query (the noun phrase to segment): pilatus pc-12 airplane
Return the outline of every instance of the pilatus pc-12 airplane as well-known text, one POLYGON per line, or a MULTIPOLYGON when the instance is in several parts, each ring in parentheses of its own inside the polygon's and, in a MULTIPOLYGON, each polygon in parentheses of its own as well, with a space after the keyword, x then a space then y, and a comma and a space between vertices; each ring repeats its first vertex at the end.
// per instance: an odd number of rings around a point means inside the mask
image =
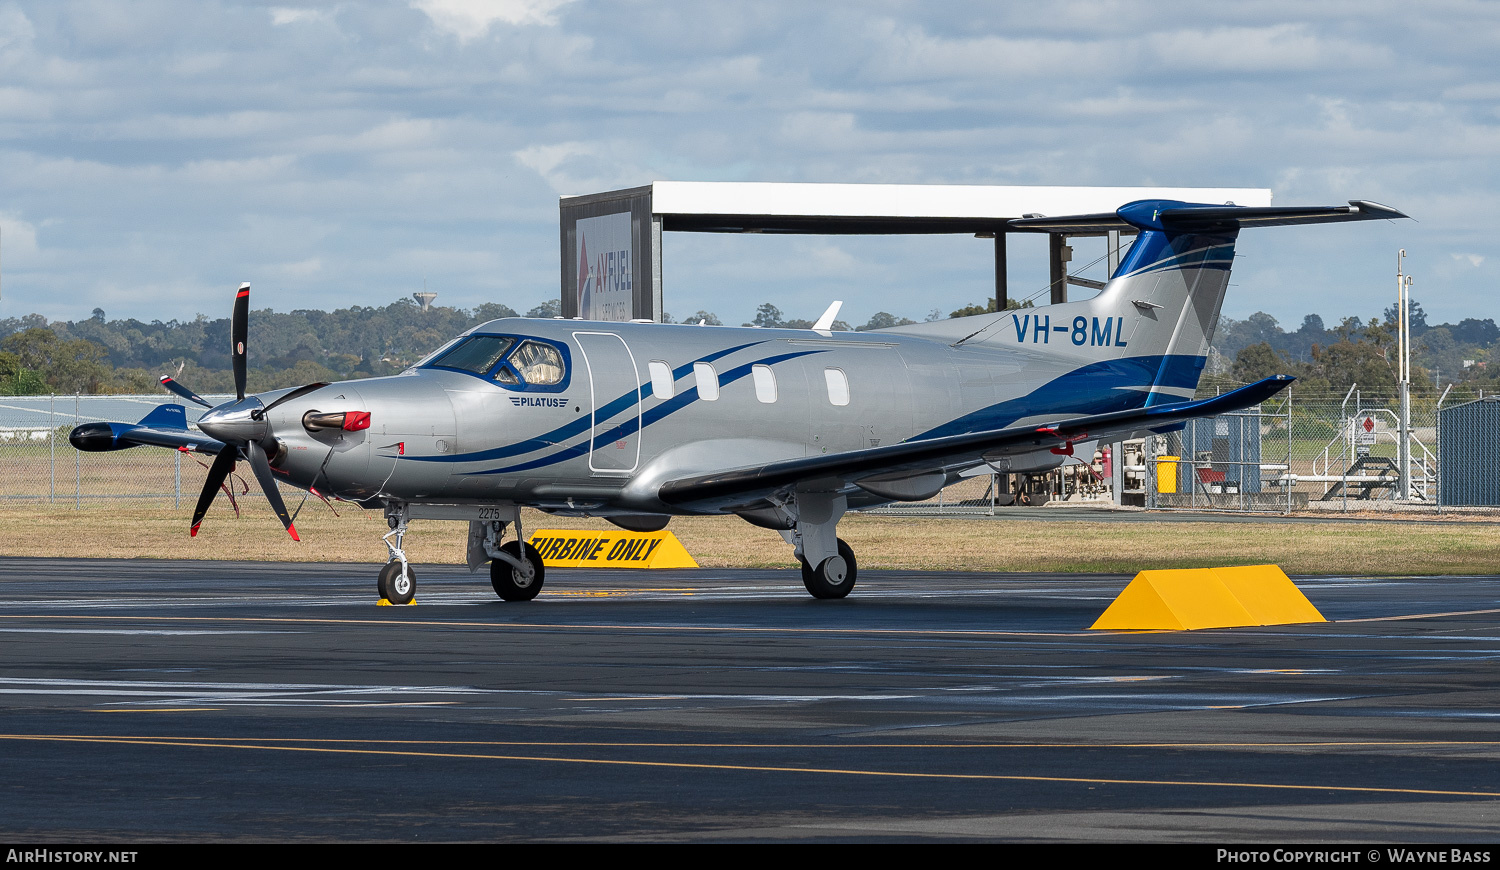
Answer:
MULTIPOLYGON (((475 571, 489 560, 492 587, 506 601, 530 600, 543 588, 544 564, 519 527, 522 506, 554 514, 600 517, 629 530, 658 531, 675 515, 733 514, 782 535, 800 560, 805 587, 816 599, 843 598, 856 583, 856 557, 835 531, 846 510, 928 497, 982 463, 1005 473, 1057 468, 1080 442, 1178 430, 1186 420, 1251 407, 1284 389, 1292 378, 1275 376, 1208 400, 1192 401, 1229 277, 1237 234, 1242 228, 1406 217, 1397 210, 1361 200, 1337 207, 1243 207, 1158 201, 1134 201, 1109 214, 1012 220, 1012 231, 1062 232, 1137 231, 1135 241, 1102 291, 1090 300, 856 333, 830 331, 832 310, 810 330, 737 328, 566 320, 502 319, 476 326, 399 375, 245 395, 249 285, 239 288, 231 324, 236 399, 206 411, 192 431, 179 404, 160 405, 137 424, 93 423, 76 427, 70 439, 79 450, 102 451, 153 445, 215 455, 192 520, 193 534, 236 463, 247 462, 273 510, 294 539, 297 531, 276 486, 279 482, 386 512, 389 562, 379 574, 379 592, 393 604, 411 601, 416 583, 401 542, 411 518, 469 520, 469 566, 475 571)), ((210 403, 168 377, 164 387, 206 407, 210 403)))

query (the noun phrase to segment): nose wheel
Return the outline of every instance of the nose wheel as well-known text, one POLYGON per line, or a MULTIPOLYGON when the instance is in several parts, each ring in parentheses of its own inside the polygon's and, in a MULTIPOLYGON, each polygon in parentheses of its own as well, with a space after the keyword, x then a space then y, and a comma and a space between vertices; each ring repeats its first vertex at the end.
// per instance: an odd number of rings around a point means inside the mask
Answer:
POLYGON ((377 590, 382 600, 393 605, 404 605, 413 603, 415 594, 415 575, 401 546, 407 529, 408 515, 404 506, 393 506, 386 509, 389 531, 383 538, 389 550, 389 561, 378 575, 377 590))
POLYGON ((414 572, 409 564, 403 561, 397 560, 388 563, 379 573, 377 587, 380 597, 394 605, 403 605, 411 603, 414 599, 416 586, 414 572))
POLYGON ((498 596, 505 601, 530 601, 542 590, 544 579, 544 567, 542 559, 535 547, 521 541, 511 541, 502 545, 499 549, 503 556, 490 562, 492 587, 498 596))

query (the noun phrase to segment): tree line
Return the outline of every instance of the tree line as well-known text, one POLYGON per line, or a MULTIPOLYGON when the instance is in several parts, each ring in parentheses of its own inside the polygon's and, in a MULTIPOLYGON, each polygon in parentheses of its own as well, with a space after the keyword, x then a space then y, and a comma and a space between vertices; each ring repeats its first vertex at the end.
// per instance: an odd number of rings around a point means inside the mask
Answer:
MULTIPOLYGON (((189 321, 112 320, 95 308, 91 317, 78 321, 49 321, 39 315, 0 319, 0 395, 32 395, 49 393, 149 393, 158 391, 158 376, 169 373, 201 393, 231 393, 229 319, 199 316, 189 321)), ((496 318, 522 316, 503 303, 484 303, 473 310, 435 305, 425 312, 409 298, 382 307, 358 306, 334 310, 256 311, 251 315, 249 389, 255 392, 315 382, 387 375, 401 371, 462 331, 496 318)), ((1296 374, 1300 393, 1341 392, 1356 383, 1369 390, 1394 389, 1397 372, 1395 314, 1393 306, 1369 321, 1348 316, 1329 329, 1317 314, 1306 315, 1297 331, 1284 331, 1274 317, 1260 311, 1243 320, 1220 317, 1204 383, 1227 387, 1275 374, 1296 374)), ((1452 382, 1485 389, 1500 388, 1500 355, 1491 360, 1500 332, 1493 319, 1465 319, 1457 323, 1429 324, 1419 304, 1412 304, 1414 390, 1422 394, 1452 382)), ((764 302, 745 326, 809 328, 814 322, 785 316, 777 306, 764 302)), ((915 323, 881 310, 859 327, 836 319, 833 329, 862 331, 915 323)), ((949 318, 996 312, 992 299, 947 312, 949 318)), ((525 317, 558 317, 560 305, 554 300, 527 310, 525 317)), ((698 311, 681 322, 723 325, 712 312, 698 311)), ((934 308, 924 320, 944 320, 945 314, 934 308)), ((1012 300, 1008 308, 1032 307, 1012 300)))

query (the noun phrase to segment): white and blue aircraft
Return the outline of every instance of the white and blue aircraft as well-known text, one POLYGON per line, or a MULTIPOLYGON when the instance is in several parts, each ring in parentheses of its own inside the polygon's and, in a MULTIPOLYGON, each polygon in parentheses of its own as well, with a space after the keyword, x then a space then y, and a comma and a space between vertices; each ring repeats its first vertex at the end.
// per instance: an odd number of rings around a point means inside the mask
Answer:
POLYGON ((1138 201, 1109 214, 1012 220, 1011 231, 1062 232, 1136 231, 1136 240, 1100 294, 1089 300, 855 333, 830 331, 831 315, 807 331, 563 320, 501 319, 474 327, 399 375, 245 395, 249 285, 237 291, 231 327, 236 399, 216 407, 166 376, 162 386, 209 409, 190 430, 182 404, 163 404, 136 424, 92 423, 76 427, 70 439, 79 450, 100 451, 152 445, 215 455, 192 520, 193 535, 235 464, 247 461, 273 510, 294 538, 298 537, 277 482, 386 512, 389 561, 379 575, 378 592, 394 604, 412 600, 416 580, 401 543, 410 519, 468 520, 470 570, 489 562, 492 587, 506 601, 531 600, 543 588, 544 564, 521 530, 521 507, 564 515, 601 517, 627 530, 658 531, 675 515, 732 514, 779 533, 794 548, 808 593, 820 599, 843 598, 856 583, 856 554, 835 532, 846 510, 928 497, 980 464, 1004 473, 1055 469, 1081 442, 1179 430, 1186 420, 1253 406, 1286 388, 1292 378, 1278 375, 1208 400, 1193 400, 1227 284, 1237 235, 1242 228, 1407 217, 1395 209, 1362 200, 1335 207, 1284 208, 1138 201))

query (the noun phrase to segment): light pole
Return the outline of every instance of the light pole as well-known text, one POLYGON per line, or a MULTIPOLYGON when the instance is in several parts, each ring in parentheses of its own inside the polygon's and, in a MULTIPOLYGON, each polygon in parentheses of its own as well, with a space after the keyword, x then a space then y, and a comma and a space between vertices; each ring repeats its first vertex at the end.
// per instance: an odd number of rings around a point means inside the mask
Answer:
POLYGON ((1398 380, 1400 400, 1400 410, 1398 440, 1398 462, 1400 493, 1400 500, 1409 502, 1412 492, 1412 485, 1410 461, 1410 335, 1409 312, 1411 276, 1404 274, 1403 263, 1406 252, 1401 248, 1398 252, 1397 265, 1398 303, 1397 309, 1398 331, 1398 380))

